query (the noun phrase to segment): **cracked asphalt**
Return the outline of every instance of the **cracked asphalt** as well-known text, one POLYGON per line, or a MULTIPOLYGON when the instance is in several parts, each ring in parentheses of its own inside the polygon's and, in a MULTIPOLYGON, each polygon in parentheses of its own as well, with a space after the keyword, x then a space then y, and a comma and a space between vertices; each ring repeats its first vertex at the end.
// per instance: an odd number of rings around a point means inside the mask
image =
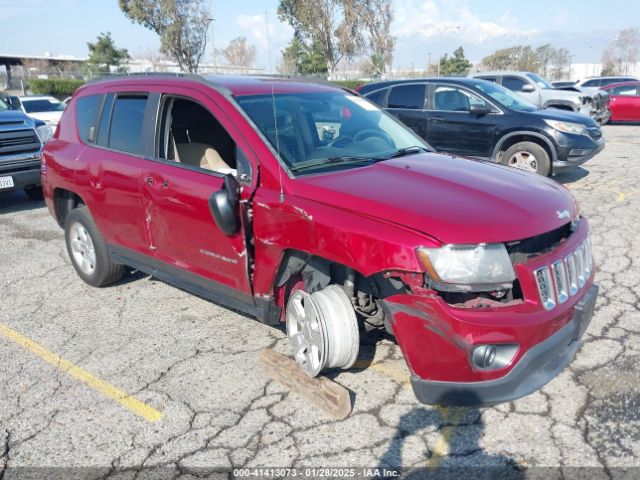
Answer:
POLYGON ((591 224, 593 249, 597 267, 596 279, 601 288, 595 315, 573 364, 541 391, 512 403, 481 409, 446 409, 420 405, 408 385, 408 371, 397 347, 390 338, 368 338, 356 371, 341 372, 333 378, 352 392, 353 413, 343 421, 334 420, 269 379, 260 369, 259 354, 265 347, 288 353, 285 333, 140 274, 130 274, 115 286, 97 290, 84 284, 69 263, 62 233, 41 202, 30 202, 22 192, 0 195, 0 323, 163 413, 160 421, 150 422, 0 334, 0 479, 55 477, 56 468, 68 468, 60 478, 150 478, 152 471, 173 479, 206 476, 215 468, 224 479, 229 469, 239 467, 505 467, 504 475, 514 478, 540 478, 540 472, 559 478, 636 478, 640 477, 640 132, 640 126, 606 126, 606 150, 583 167, 555 177, 572 190, 591 224), (563 467, 552 471, 526 467, 563 467), (575 470, 571 467, 594 467, 589 470, 575 470))

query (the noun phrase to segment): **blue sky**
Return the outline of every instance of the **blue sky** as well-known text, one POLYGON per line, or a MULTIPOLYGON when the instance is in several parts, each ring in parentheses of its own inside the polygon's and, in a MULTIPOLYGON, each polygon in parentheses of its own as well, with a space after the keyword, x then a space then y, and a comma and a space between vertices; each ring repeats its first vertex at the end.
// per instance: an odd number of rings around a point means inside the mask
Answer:
MULTIPOLYGON (((520 44, 540 45, 547 42, 569 49, 574 56, 573 62, 599 62, 603 50, 621 29, 629 27, 640 28, 640 0, 545 0, 523 1, 483 0, 393 0, 395 15, 393 28, 397 41, 394 66, 424 68, 430 52, 433 59, 462 45, 470 60, 477 60, 499 48, 520 44)), ((117 0, 0 0, 0 53, 41 54, 47 51, 57 54, 87 55, 87 41, 94 41, 98 33, 110 31, 118 46, 127 48, 134 57, 159 49, 159 43, 156 35, 142 27, 131 23, 119 9, 117 0)), ((211 0, 212 10, 215 19, 215 47, 223 47, 236 36, 245 36, 257 47, 257 66, 267 67, 268 59, 265 12, 269 23, 272 63, 276 64, 281 50, 292 37, 290 26, 279 23, 276 14, 277 0, 253 0, 231 1, 211 0)))

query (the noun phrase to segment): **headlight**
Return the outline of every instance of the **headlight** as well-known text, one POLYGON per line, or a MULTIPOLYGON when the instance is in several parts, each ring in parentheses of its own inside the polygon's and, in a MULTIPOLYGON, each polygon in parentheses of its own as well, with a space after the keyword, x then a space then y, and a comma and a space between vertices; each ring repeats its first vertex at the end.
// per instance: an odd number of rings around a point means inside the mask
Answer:
POLYGON ((43 125, 36 128, 36 131, 40 140, 43 144, 45 143, 53 137, 54 131, 52 127, 48 125, 43 125))
POLYGON ((479 290, 503 287, 515 280, 515 273, 504 244, 480 244, 478 245, 448 245, 438 248, 417 248, 417 254, 431 279, 441 286, 446 288, 448 283, 455 290, 479 290))
POLYGON ((579 134, 584 135, 588 135, 588 131, 584 125, 576 123, 559 121, 554 120, 544 119, 545 123, 551 127, 559 131, 567 133, 579 134))

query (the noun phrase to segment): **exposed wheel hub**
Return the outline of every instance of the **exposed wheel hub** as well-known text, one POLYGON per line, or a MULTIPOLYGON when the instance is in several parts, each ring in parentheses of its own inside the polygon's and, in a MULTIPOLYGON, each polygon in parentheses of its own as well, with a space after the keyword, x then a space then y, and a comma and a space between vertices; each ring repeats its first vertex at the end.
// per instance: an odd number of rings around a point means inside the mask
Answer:
POLYGON ((301 290, 294 291, 287 304, 286 313, 287 334, 289 338, 295 360, 309 376, 315 377, 325 368, 350 368, 356 360, 359 347, 359 336, 356 316, 348 296, 339 286, 331 285, 321 291, 310 294, 301 290))

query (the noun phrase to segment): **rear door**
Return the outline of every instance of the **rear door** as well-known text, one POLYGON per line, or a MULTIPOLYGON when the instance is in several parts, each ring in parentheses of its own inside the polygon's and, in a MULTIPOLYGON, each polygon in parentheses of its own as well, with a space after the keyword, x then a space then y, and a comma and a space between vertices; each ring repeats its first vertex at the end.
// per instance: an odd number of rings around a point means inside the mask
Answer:
POLYGON ((456 85, 440 84, 433 84, 430 90, 428 133, 429 142, 436 150, 457 154, 484 157, 489 157, 492 153, 495 136, 495 115, 499 112, 495 107, 478 95, 465 88, 456 85), (494 112, 483 115, 470 114, 470 105, 477 105, 489 108, 494 112))
POLYGON ((426 83, 398 84, 390 88, 387 99, 387 111, 396 117, 420 136, 428 142, 427 133, 427 129, 428 121, 426 109, 426 83))
POLYGON ((251 163, 248 156, 252 154, 246 147, 245 142, 214 100, 201 92, 186 87, 167 87, 160 98, 154 155, 146 159, 140 173, 140 185, 145 227, 151 256, 168 266, 167 271, 179 281, 186 282, 243 302, 250 301, 251 290, 248 272, 248 256, 245 242, 244 225, 239 233, 228 237, 214 222, 209 205, 210 195, 222 189, 225 174, 231 174, 237 177, 242 186, 241 198, 245 200, 250 197, 254 187, 251 163))
MULTIPOLYGON (((87 145, 78 158, 78 164, 83 166, 77 173, 77 183, 83 186, 83 194, 91 213, 107 243, 124 247, 142 253, 147 253, 147 243, 142 221, 139 182, 140 167, 146 152, 146 143, 143 131, 145 115, 152 114, 148 110, 148 93, 144 91, 124 91, 100 96, 98 124, 88 125, 79 133, 87 145)), ((97 108, 98 95, 78 98, 78 116, 91 115, 84 109, 97 108)))
POLYGON ((622 85, 609 90, 610 96, 610 107, 614 115, 613 120, 636 121, 640 121, 640 94, 638 85, 632 85, 622 85))

